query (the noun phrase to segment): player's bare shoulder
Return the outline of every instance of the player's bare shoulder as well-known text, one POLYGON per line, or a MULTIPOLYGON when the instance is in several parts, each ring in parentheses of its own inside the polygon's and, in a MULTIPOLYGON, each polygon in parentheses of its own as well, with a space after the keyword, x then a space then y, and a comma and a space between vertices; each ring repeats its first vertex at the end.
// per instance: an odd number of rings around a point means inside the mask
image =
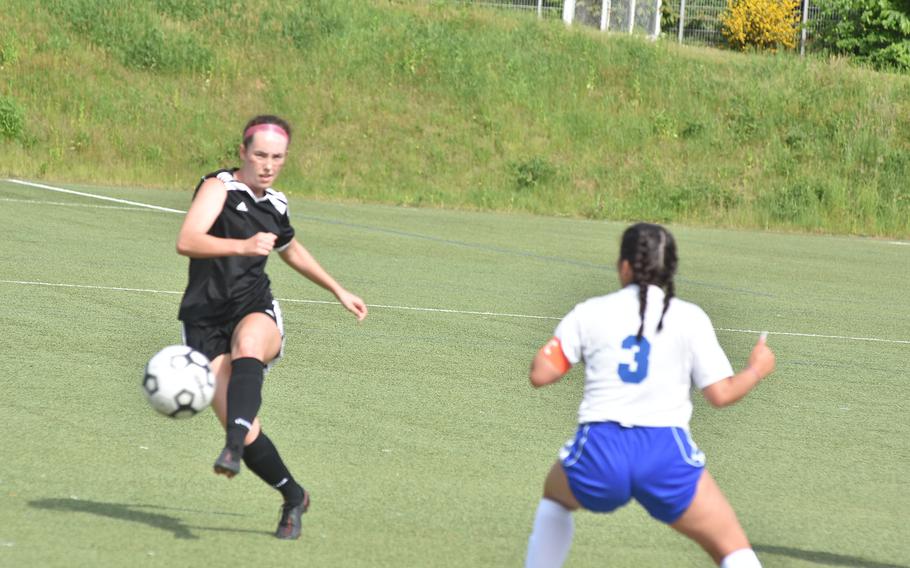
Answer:
POLYGON ((203 176, 196 188, 194 196, 202 192, 222 192, 226 193, 227 189, 227 184, 233 180, 233 174, 228 170, 220 170, 203 176))
POLYGON ((208 201, 219 201, 223 202, 227 193, 226 183, 218 177, 207 177, 202 179, 194 193, 193 200, 202 199, 208 201))

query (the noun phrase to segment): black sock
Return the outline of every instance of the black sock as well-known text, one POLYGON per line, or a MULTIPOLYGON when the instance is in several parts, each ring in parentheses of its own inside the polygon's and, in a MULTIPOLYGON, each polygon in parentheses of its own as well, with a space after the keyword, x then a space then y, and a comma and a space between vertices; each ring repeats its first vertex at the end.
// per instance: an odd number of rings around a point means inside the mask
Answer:
POLYGON ((286 503, 299 504, 303 499, 303 488, 294 480, 273 443, 261 430, 256 439, 244 449, 243 460, 247 467, 265 482, 281 492, 286 503))
POLYGON ((244 439, 258 413, 261 403, 261 391, 263 383, 264 364, 257 359, 248 357, 234 360, 232 364, 232 371, 227 393, 227 407, 226 446, 237 452, 242 452, 244 439))

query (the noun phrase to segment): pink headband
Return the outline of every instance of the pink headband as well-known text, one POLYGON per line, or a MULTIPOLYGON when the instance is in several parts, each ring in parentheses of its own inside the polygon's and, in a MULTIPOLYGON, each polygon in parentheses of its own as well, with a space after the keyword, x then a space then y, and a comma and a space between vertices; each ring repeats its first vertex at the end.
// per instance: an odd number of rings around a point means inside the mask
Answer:
POLYGON ((270 123, 263 124, 259 124, 251 126, 244 132, 243 139, 246 140, 252 137, 256 133, 262 131, 269 131, 277 133, 288 139, 290 138, 287 132, 279 125, 270 123))

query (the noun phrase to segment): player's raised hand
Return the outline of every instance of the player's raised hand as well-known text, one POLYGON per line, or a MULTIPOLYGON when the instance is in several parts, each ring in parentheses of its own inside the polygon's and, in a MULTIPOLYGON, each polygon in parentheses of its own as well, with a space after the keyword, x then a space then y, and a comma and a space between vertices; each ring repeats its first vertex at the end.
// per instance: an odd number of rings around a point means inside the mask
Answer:
POLYGON ((763 332, 759 338, 749 357, 749 366, 762 378, 766 377, 772 373, 775 369, 776 358, 774 352, 767 346, 767 332, 763 332))
POLYGON ((277 237, 274 233, 260 232, 244 241, 243 256, 267 256, 273 250, 277 237))
POLYGON ((368 311, 366 304, 361 298, 345 290, 341 290, 338 294, 337 297, 340 303, 357 317, 358 322, 362 321, 367 317, 368 311))

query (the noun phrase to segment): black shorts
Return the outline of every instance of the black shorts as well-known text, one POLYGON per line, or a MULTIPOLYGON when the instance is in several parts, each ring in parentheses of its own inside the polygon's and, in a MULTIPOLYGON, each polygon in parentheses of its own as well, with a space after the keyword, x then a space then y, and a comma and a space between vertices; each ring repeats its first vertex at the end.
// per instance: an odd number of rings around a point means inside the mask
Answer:
POLYGON ((231 321, 210 325, 198 325, 187 322, 182 322, 183 329, 182 334, 184 344, 202 353, 211 360, 223 354, 231 352, 231 343, 235 327, 245 316, 254 313, 264 313, 273 319, 277 324, 282 340, 278 355, 266 365, 269 367, 280 359, 283 354, 285 337, 282 314, 277 300, 271 300, 271 306, 254 307, 231 321))

